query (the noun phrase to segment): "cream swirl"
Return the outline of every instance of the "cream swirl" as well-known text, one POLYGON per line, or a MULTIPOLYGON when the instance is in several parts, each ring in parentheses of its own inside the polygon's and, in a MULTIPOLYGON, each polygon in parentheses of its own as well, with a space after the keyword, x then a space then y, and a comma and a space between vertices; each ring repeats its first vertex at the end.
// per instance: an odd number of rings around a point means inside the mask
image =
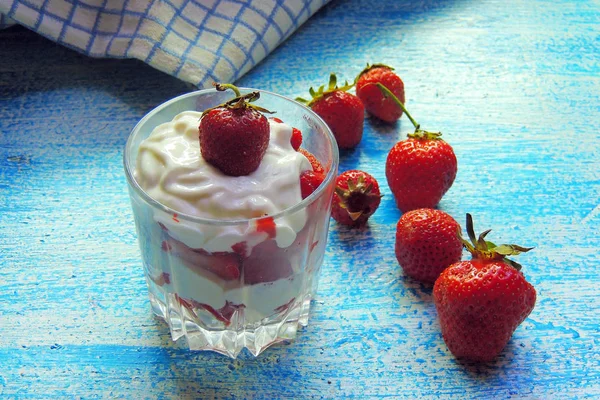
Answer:
MULTIPOLYGON (((292 128, 287 124, 270 121, 270 138, 269 145, 258 169, 249 175, 237 177, 228 176, 206 162, 201 155, 198 137, 198 128, 201 112, 187 111, 177 115, 172 121, 159 125, 139 146, 134 177, 142 189, 153 199, 177 212, 209 219, 228 220, 250 219, 275 214, 302 201, 299 177, 302 171, 311 169, 310 163, 305 156, 293 149, 290 143, 292 128)), ((256 226, 251 224, 229 225, 210 225, 193 223, 156 210, 154 219, 164 225, 173 237, 193 248, 201 248, 207 251, 231 251, 231 246, 244 241, 250 248, 266 239, 266 232, 256 232, 256 226)), ((280 247, 288 247, 295 239, 296 233, 302 229, 306 221, 306 214, 302 210, 291 215, 284 215, 275 221, 276 231, 275 239, 280 247)))

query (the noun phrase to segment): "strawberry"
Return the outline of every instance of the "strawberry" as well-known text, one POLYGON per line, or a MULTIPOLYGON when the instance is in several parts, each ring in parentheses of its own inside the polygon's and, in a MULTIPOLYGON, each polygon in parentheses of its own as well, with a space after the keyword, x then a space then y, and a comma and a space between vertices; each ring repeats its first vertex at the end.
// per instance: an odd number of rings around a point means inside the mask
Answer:
POLYGON ((309 91, 312 97, 311 101, 300 98, 295 99, 305 104, 309 107, 324 120, 331 130, 340 148, 353 148, 361 141, 363 133, 364 123, 364 106, 359 98, 354 95, 347 92, 353 85, 346 82, 344 86, 338 88, 336 74, 331 74, 327 90, 322 86, 316 91, 311 87, 309 91))
POLYGON ((377 82, 377 86, 385 96, 393 100, 404 112, 415 128, 414 133, 408 134, 408 138, 395 144, 388 154, 386 162, 386 176, 388 184, 394 196, 398 208, 403 212, 419 208, 434 208, 452 185, 457 173, 457 159, 451 146, 441 138, 441 132, 431 132, 420 129, 420 125, 415 121, 399 99, 388 89, 377 82))
POLYGON ((177 257, 187 266, 191 269, 197 271, 205 270, 210 272, 222 279, 228 281, 239 279, 240 275, 241 257, 235 253, 220 252, 212 253, 207 252, 201 249, 193 249, 181 242, 172 238, 170 238, 162 243, 162 249, 166 252, 170 252, 172 256, 177 257))
POLYGON ((199 128, 199 138, 202 157, 209 163, 225 174, 231 176, 239 176, 248 175, 257 169, 268 147, 270 136, 270 130, 268 120, 261 112, 270 112, 251 103, 260 97, 259 92, 253 92, 243 96, 235 86, 228 84, 216 84, 216 89, 220 91, 231 89, 235 92, 236 97, 216 107, 204 111, 201 118, 199 128))
POLYGON ((201 310, 203 309, 210 313, 218 320, 223 323, 227 326, 231 323, 231 319, 236 311, 245 309, 245 305, 241 304, 240 305, 229 302, 231 301, 226 301, 225 305, 219 309, 216 309, 209 305, 204 303, 201 303, 193 299, 185 299, 180 297, 179 295, 175 294, 175 297, 182 306, 188 309, 191 313, 196 314, 195 310, 201 310))
POLYGON ((302 143, 303 138, 300 130, 296 128, 292 128, 291 144, 293 148, 297 151, 298 151, 302 143))
POLYGON ((324 179, 324 175, 313 171, 308 170, 302 172, 300 176, 300 183, 302 199, 304 199, 314 192, 323 181, 324 179))
POLYGON ((262 232, 267 233, 268 237, 268 238, 273 239, 276 237, 276 224, 273 218, 271 217, 266 217, 260 219, 256 221, 257 226, 256 227, 256 231, 258 232, 262 232))
POLYGON ((381 196, 377 180, 369 174, 360 170, 350 170, 342 173, 336 179, 336 183, 332 205, 332 217, 339 223, 350 226, 361 226, 365 224, 370 216, 376 211, 379 206, 381 200, 381 196))
POLYGON ((314 155, 305 149, 299 147, 298 151, 306 157, 311 164, 312 170, 303 171, 300 176, 300 185, 301 189, 302 199, 304 199, 314 192, 323 181, 326 173, 322 165, 314 155))
POLYGON ((157 277, 151 276, 150 274, 150 278, 156 285, 161 286, 167 284, 167 285, 171 283, 170 274, 165 272, 163 272, 157 277))
POLYGON ((278 247, 276 241, 272 240, 267 240, 254 247, 250 256, 243 260, 240 279, 243 284, 250 285, 261 283, 266 283, 288 278, 292 276, 294 272, 290 259, 289 254, 278 247))
POLYGON ((314 155, 305 149, 301 148, 298 151, 306 157, 311 164, 312 168, 315 173, 325 174, 325 171, 322 165, 314 155))
POLYGON ((414 134, 408 134, 408 139, 399 142, 389 151, 386 162, 386 179, 395 199, 398 208, 404 212, 419 208, 431 208, 435 207, 454 182, 457 172, 457 159, 451 146, 440 138, 441 134, 417 130, 414 134))
POLYGON ((220 252, 209 254, 211 253, 196 251, 196 255, 191 259, 195 260, 194 266, 202 268, 215 274, 225 280, 237 280, 240 274, 239 270, 241 261, 239 256, 234 253, 220 252))
POLYGON ((463 246, 459 236, 460 226, 450 215, 440 210, 424 208, 410 211, 402 215, 397 224, 396 231, 395 251, 396 257, 405 274, 419 281, 433 284, 442 271, 453 263, 460 261, 463 246))
POLYGON ((467 230, 471 243, 461 238, 465 247, 472 255, 472 260, 454 263, 443 271, 435 283, 433 291, 434 303, 438 313, 443 338, 450 351, 455 357, 478 362, 487 362, 493 360, 505 347, 515 330, 533 310, 536 300, 536 291, 520 271, 521 265, 505 257, 532 250, 515 245, 503 245, 497 246, 484 239, 490 230, 483 232, 476 240, 471 215, 467 213, 467 230))
POLYGON ((403 111, 393 100, 383 94, 377 86, 377 82, 383 85, 390 91, 403 103, 405 102, 405 95, 404 84, 402 80, 397 74, 393 72, 393 68, 383 64, 375 64, 373 65, 368 65, 358 76, 356 80, 356 93, 363 103, 367 112, 384 121, 389 122, 396 122, 402 115, 403 111))

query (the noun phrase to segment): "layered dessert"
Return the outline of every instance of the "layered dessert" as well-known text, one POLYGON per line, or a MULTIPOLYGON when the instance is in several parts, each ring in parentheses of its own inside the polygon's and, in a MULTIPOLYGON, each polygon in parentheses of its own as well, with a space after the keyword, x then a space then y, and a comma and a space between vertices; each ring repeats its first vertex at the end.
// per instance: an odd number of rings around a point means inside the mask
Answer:
MULTIPOLYGON (((254 115, 268 133, 262 150, 252 137, 242 150, 225 148, 226 156, 219 156, 218 151, 228 144, 228 133, 218 130, 231 122, 213 112, 183 111, 170 121, 156 126, 148 137, 139 143, 133 176, 140 188, 161 206, 136 210, 135 200, 133 205, 154 311, 169 322, 174 339, 186 334, 186 330, 229 330, 238 332, 287 321, 291 317, 301 324, 306 324, 309 303, 316 285, 314 269, 318 269, 322 261, 328 226, 329 199, 314 202, 304 207, 299 204, 317 188, 325 177, 325 170, 312 154, 300 147, 301 132, 280 119, 254 115), (246 147, 261 154, 253 170, 247 174, 246 147), (219 161, 229 156, 222 166, 215 160, 215 153, 219 161), (209 129, 216 139, 206 136, 209 129), (209 119, 219 127, 210 126, 209 119), (179 313, 175 319, 169 313, 179 313)), ((244 131, 251 122, 233 123, 244 131)))

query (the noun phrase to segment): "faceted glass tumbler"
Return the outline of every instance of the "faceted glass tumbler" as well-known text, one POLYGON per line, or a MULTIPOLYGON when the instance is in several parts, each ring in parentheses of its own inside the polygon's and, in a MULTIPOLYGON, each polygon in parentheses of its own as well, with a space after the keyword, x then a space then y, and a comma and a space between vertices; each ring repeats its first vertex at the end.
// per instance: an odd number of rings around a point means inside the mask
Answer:
MULTIPOLYGON (((151 198, 136 182, 134 174, 139 145, 155 127, 171 120, 182 111, 203 111, 231 99, 233 93, 206 89, 179 96, 159 106, 147 114, 134 128, 127 142, 124 154, 124 165, 152 311, 168 323, 173 341, 184 337, 191 350, 211 350, 235 358, 244 347, 255 356, 273 344, 294 339, 299 326, 307 326, 311 301, 315 295, 326 246, 334 185, 338 166, 338 150, 334 137, 325 123, 307 107, 285 97, 262 90, 257 105, 276 112, 274 116, 301 130, 303 137, 302 147, 312 153, 326 169, 326 177, 322 185, 311 195, 294 206, 270 216, 244 220, 222 220, 201 218, 177 212, 151 198), (232 232, 243 239, 227 251, 211 252, 191 244, 196 237, 232 232), (278 240, 272 227, 285 220, 301 227, 289 241, 278 240)), ((240 88, 242 94, 257 90, 240 88)))

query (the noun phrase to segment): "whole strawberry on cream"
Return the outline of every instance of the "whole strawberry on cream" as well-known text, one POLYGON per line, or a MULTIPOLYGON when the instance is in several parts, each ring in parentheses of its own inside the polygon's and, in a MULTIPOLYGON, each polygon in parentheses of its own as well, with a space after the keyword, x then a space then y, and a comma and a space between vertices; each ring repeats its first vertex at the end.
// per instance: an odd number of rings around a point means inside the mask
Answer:
POLYGON ((152 271, 153 281, 176 295, 182 306, 191 310, 205 309, 227 326, 234 311, 244 308, 246 319, 258 321, 290 303, 301 290, 302 271, 290 246, 298 242, 310 217, 306 208, 273 219, 272 216, 299 203, 316 189, 325 176, 322 166, 316 171, 309 153, 299 147, 302 141, 301 131, 276 118, 268 118, 263 114, 270 112, 251 103, 261 97, 257 91, 242 96, 234 85, 216 84, 217 90, 234 90, 235 98, 205 112, 186 111, 179 114, 171 121, 160 125, 140 144, 134 176, 141 188, 153 199, 174 211, 155 211, 153 218, 163 238, 161 251, 177 262, 167 262, 162 270, 152 271), (200 225, 189 216, 212 220, 200 225), (236 223, 251 219, 251 224, 236 223))

